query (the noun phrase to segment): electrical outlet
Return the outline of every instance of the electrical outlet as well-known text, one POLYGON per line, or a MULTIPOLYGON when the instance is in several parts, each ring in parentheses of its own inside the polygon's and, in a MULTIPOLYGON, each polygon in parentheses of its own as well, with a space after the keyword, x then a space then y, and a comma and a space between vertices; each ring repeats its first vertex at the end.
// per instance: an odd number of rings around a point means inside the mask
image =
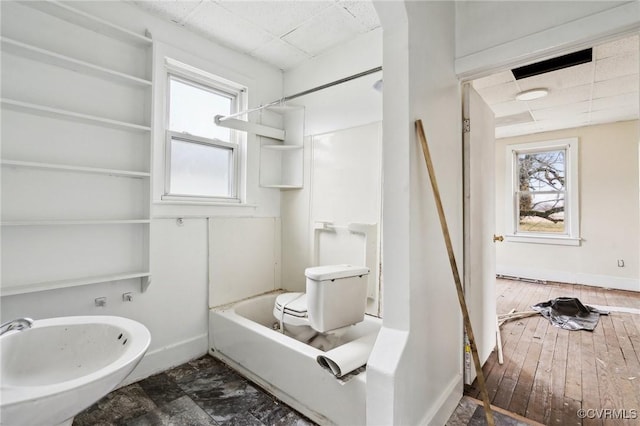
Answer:
POLYGON ((619 267, 623 267, 625 266, 624 261, 623 259, 618 259, 617 262, 617 266, 619 267))

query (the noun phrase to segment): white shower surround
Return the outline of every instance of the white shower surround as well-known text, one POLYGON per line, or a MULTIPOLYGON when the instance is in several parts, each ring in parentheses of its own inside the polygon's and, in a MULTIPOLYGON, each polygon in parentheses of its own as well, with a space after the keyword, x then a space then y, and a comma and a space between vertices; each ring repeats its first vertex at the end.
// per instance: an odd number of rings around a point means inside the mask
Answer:
MULTIPOLYGON (((317 363, 316 358, 324 352, 272 329, 271 325, 276 321, 272 313, 275 299, 280 292, 272 292, 223 307, 211 309, 209 315, 209 326, 210 354, 222 360, 265 389, 314 421, 322 425, 339 424, 347 425, 366 424, 366 371, 356 375, 343 383, 334 377, 317 363)), ((381 325, 381 319, 366 315, 364 321, 353 326, 342 338, 347 342, 378 331, 381 325)))

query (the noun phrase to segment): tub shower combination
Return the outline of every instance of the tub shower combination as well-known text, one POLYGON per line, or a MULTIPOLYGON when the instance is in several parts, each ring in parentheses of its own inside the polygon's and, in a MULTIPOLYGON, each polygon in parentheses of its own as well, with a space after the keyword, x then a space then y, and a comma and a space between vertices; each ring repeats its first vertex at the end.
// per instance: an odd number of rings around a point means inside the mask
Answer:
MULTIPOLYGON (((308 268, 307 273, 307 294, 277 291, 258 296, 227 306, 211 309, 210 314, 210 353, 229 364, 288 404, 320 424, 365 424, 366 372, 363 367, 366 363, 381 325, 381 319, 364 314, 364 306, 359 323, 324 332, 318 332, 324 325, 289 325, 287 320, 282 321, 281 312, 291 307, 294 324, 297 317, 295 302, 299 302, 308 296, 309 317, 311 317, 315 301, 322 298, 324 304, 329 299, 326 286, 338 286, 328 292, 340 291, 343 279, 330 279, 316 284, 319 288, 313 289, 309 284, 309 271, 317 268, 308 268)), ((363 305, 366 298, 361 292, 363 305)))

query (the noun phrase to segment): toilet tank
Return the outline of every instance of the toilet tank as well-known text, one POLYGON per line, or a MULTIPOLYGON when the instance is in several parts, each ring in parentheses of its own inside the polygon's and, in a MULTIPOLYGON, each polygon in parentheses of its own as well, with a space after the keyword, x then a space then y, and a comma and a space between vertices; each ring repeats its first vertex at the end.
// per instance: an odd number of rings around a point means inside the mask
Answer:
POLYGON ((361 322, 364 318, 366 307, 368 267, 345 265, 328 265, 309 268, 305 269, 308 316, 311 327, 317 331, 324 332, 361 322))

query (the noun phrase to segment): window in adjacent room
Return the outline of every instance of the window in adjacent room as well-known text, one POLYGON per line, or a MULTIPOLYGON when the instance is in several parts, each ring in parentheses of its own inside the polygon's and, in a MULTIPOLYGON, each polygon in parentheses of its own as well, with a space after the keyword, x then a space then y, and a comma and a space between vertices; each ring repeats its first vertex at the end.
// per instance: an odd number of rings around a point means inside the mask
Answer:
POLYGON ((204 79, 197 76, 191 78, 169 72, 168 82, 168 124, 166 134, 166 169, 164 199, 188 201, 218 201, 239 202, 240 158, 239 135, 235 131, 216 125, 213 118, 217 115, 228 115, 238 111, 242 103, 240 99, 244 92, 241 88, 235 89, 222 83, 218 84, 210 79, 204 79))
POLYGON ((568 244, 579 244, 578 183, 578 138, 568 139, 507 146, 508 200, 507 214, 508 238, 514 241, 568 244))

